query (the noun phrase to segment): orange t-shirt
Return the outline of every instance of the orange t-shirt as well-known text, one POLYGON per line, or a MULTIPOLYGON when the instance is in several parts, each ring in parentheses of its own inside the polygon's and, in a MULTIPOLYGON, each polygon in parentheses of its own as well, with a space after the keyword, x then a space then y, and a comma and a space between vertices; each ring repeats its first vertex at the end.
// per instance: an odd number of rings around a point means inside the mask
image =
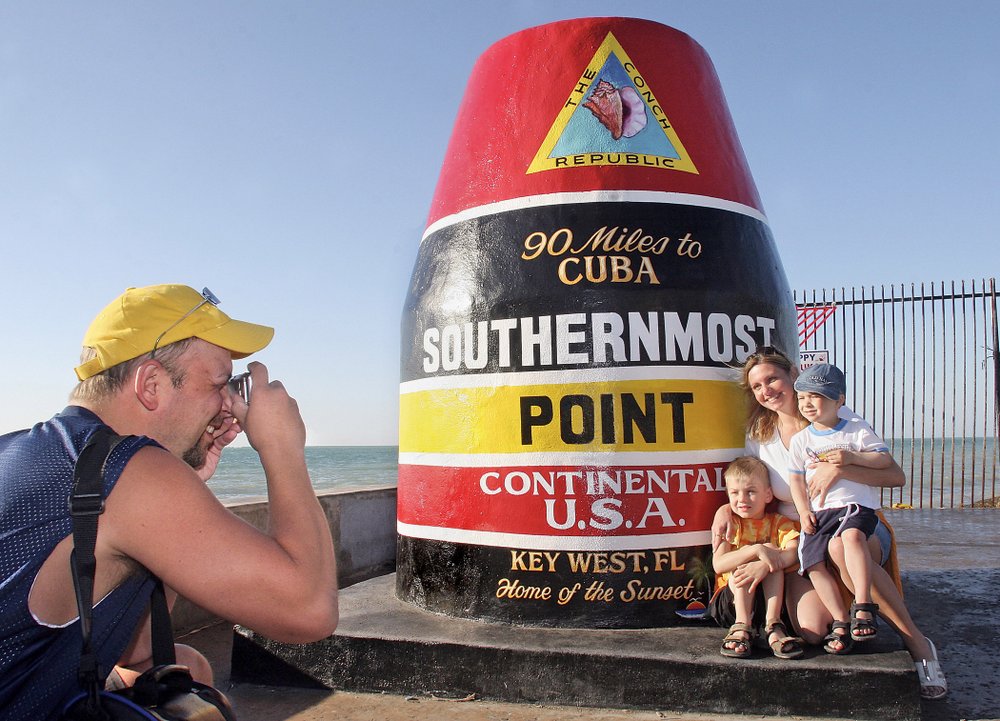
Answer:
MULTIPOLYGON (((733 544, 734 548, 740 548, 755 544, 770 543, 781 549, 785 549, 789 542, 799 537, 800 533, 799 523, 775 512, 766 514, 760 519, 750 519, 738 518, 739 523, 737 527, 733 544)), ((716 590, 727 585, 730 573, 717 574, 716 581, 716 590)))

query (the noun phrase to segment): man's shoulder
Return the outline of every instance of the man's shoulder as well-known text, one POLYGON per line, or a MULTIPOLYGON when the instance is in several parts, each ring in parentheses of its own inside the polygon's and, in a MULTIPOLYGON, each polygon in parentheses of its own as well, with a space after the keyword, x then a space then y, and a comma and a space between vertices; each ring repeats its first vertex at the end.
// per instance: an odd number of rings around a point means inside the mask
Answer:
POLYGON ((165 449, 153 440, 143 436, 127 436, 122 442, 125 446, 132 445, 127 453, 128 457, 121 475, 121 482, 159 482, 162 477, 190 476, 194 473, 193 469, 182 460, 165 449))

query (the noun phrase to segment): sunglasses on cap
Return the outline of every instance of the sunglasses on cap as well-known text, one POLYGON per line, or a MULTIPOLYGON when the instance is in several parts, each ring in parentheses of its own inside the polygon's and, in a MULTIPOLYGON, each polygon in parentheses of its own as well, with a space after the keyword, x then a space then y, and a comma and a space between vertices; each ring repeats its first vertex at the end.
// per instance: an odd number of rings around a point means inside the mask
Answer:
POLYGON ((165 329, 156 339, 151 350, 151 357, 154 357, 160 342, 166 334, 207 303, 217 306, 221 303, 220 299, 206 287, 201 292, 203 300, 198 303, 172 324, 165 329))

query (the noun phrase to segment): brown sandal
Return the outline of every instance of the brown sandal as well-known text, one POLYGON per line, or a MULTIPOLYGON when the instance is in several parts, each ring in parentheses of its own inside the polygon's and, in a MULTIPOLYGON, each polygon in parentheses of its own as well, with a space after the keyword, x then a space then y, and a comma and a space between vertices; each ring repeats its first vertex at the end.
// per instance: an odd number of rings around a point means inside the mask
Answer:
POLYGON ((740 622, 736 622, 730 627, 728 635, 724 639, 720 651, 723 656, 734 658, 750 658, 752 651, 752 643, 754 639, 754 631, 752 627, 740 622), (726 643, 733 643, 733 648, 726 647, 726 643))
POLYGON ((778 620, 767 624, 764 630, 768 640, 768 644, 774 656, 783 659, 793 659, 801 657, 804 652, 803 646, 804 640, 799 637, 788 636, 786 627, 782 621, 778 620), (770 641, 772 634, 778 637, 774 641, 770 641))

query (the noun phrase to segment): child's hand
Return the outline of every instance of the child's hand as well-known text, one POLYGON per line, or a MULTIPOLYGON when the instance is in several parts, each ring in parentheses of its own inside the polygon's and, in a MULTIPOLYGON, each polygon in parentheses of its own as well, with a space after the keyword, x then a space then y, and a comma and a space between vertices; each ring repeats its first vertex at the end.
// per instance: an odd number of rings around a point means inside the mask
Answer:
POLYGON ((801 514, 800 519, 801 527, 803 532, 809 534, 815 533, 816 527, 816 516, 812 511, 805 514, 801 514))
POLYGON ((769 572, 766 565, 762 562, 758 561, 751 561, 737 567, 733 572, 731 577, 731 581, 735 587, 745 589, 747 593, 752 594, 758 585, 768 576, 769 572))
POLYGON ((852 451, 840 449, 834 449, 823 454, 823 460, 835 466, 841 467, 842 466, 851 465, 855 463, 854 453, 852 451))
POLYGON ((762 544, 757 547, 757 555, 760 561, 767 565, 769 572, 773 573, 782 570, 779 553, 777 549, 762 544))

